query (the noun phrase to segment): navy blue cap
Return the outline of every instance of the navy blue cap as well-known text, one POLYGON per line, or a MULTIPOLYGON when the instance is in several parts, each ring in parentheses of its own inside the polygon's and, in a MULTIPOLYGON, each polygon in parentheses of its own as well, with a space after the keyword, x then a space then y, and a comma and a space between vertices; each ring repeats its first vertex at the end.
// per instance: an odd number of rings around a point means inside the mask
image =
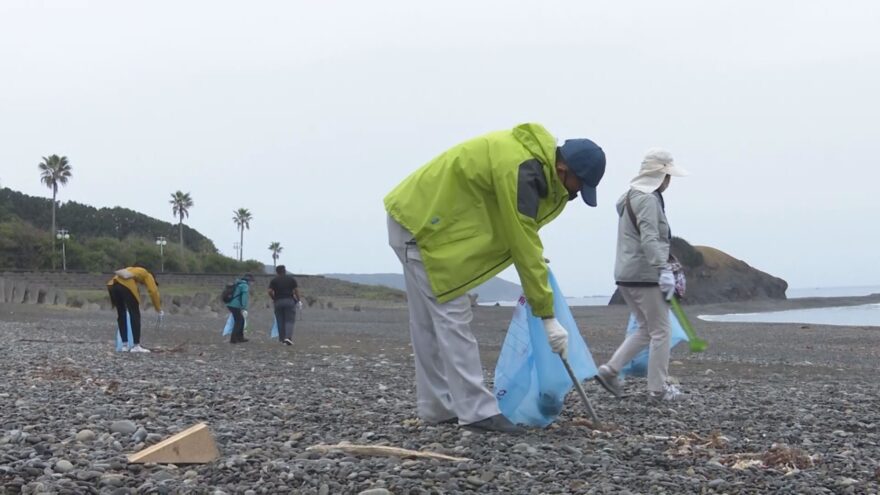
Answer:
POLYGON ((597 197, 596 188, 604 174, 606 162, 604 151, 590 139, 569 139, 559 148, 563 159, 568 167, 578 178, 582 182, 581 195, 584 202, 594 208, 597 204, 597 197))

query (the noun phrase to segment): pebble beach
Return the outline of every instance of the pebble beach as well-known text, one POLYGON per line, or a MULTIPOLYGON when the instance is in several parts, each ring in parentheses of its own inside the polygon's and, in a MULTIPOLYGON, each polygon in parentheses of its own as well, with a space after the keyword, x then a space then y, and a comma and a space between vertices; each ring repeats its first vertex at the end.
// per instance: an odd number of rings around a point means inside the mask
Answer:
MULTIPOLYGON (((173 316, 157 329, 152 311, 144 313, 143 343, 153 354, 115 353, 113 345, 115 317, 111 312, 0 304, 0 493, 107 493, 111 494, 192 493, 412 494, 501 493, 666 494, 703 493, 877 493, 880 480, 880 382, 877 378, 880 328, 785 324, 694 322, 700 335, 711 343, 707 352, 692 355, 684 344, 674 349, 670 371, 687 396, 673 404, 647 401, 644 379, 626 379, 627 398, 617 400, 589 380, 584 385, 603 424, 591 424, 577 395, 570 394, 559 420, 546 429, 532 429, 519 436, 474 433, 456 425, 428 425, 416 418, 414 381, 405 308, 364 308, 360 311, 306 309, 297 324, 292 348, 269 338, 270 311, 252 310, 250 342, 232 346, 220 334, 225 318, 173 316), (199 465, 129 464, 127 456, 202 421, 208 424, 221 454, 217 462, 199 465), (391 447, 447 456, 452 460, 323 448, 342 443, 391 447)), ((603 363, 621 341, 627 315, 622 307, 576 307, 573 313, 597 363, 603 363)), ((489 381, 511 316, 511 308, 477 307, 473 324, 489 381)), ((689 314, 731 311, 729 307, 687 307, 689 314)), ((747 303, 732 309, 749 310, 747 303)))

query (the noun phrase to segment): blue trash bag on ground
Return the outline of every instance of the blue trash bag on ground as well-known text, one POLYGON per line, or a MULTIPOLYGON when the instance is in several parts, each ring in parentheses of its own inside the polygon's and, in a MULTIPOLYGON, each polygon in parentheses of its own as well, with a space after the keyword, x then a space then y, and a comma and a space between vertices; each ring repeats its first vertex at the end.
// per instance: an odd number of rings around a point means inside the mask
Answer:
MULTIPOLYGON (((639 376, 643 377, 647 375, 647 369, 649 358, 649 347, 647 347, 634 357, 632 361, 621 370, 620 376, 639 376)), ((673 348, 680 343, 689 341, 688 337, 678 320, 670 309, 669 313, 671 332, 670 347, 673 348)), ((626 332, 627 336, 636 332, 639 326, 634 314, 631 314, 626 332)))
MULTIPOLYGON (((127 334, 127 341, 130 347, 134 345, 134 341, 133 334, 131 328, 131 323, 130 316, 128 312, 126 312, 127 334)), ((117 324, 116 339, 116 351, 121 353, 123 344, 120 334, 119 329, 117 324)))
MULTIPOLYGON (((543 427, 553 422, 562 410, 565 397, 573 385, 560 357, 551 350, 541 318, 533 315, 526 299, 521 296, 515 309, 495 370, 494 391, 501 411, 512 423, 543 427)), ((554 315, 569 334, 569 362, 578 380, 583 381, 596 375, 597 369, 587 345, 580 333, 566 301, 551 271, 549 281, 554 294, 554 315)))

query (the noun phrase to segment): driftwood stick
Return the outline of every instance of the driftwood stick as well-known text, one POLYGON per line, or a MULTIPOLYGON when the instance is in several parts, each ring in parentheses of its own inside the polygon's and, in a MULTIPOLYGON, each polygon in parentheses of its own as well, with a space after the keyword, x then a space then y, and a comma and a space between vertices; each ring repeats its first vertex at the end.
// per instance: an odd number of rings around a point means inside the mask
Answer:
POLYGON ((432 452, 422 451, 417 451, 395 447, 375 445, 360 445, 343 442, 335 445, 320 444, 309 447, 305 450, 323 453, 339 451, 358 455, 371 456, 408 457, 434 459, 455 462, 465 462, 471 460, 467 458, 457 457, 432 452))

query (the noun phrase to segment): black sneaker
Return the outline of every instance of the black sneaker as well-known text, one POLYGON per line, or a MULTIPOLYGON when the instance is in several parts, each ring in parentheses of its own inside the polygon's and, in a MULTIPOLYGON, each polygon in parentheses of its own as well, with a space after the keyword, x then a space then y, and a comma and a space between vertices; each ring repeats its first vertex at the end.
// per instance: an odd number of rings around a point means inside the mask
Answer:
POLYGON ((506 417, 501 414, 496 415, 477 422, 465 425, 463 426, 466 428, 473 431, 482 433, 489 432, 494 432, 514 434, 520 434, 525 433, 525 429, 510 422, 506 417))
POLYGON ((293 342, 289 339, 284 339, 283 343, 286 345, 291 346, 293 345, 293 342))

